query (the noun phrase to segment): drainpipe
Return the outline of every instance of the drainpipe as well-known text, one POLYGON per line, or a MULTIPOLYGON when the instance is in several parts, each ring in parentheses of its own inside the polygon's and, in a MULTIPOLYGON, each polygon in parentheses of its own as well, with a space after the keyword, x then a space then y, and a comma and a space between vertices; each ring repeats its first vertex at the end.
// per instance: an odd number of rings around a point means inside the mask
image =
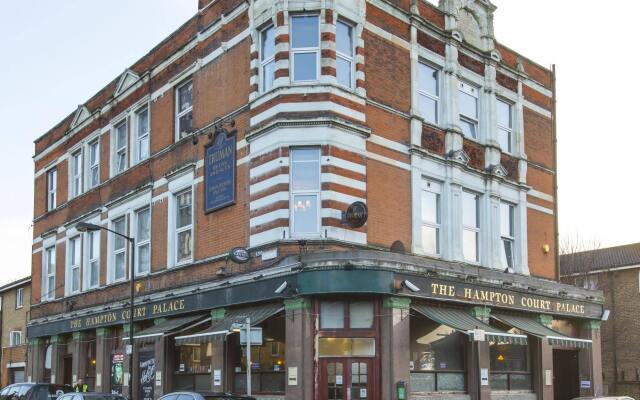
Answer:
POLYGON ((556 92, 556 69, 555 64, 552 64, 552 131, 553 153, 553 168, 554 172, 553 179, 553 195, 554 201, 553 205, 554 215, 554 227, 555 233, 554 237, 555 243, 555 275, 556 281, 560 281, 560 269, 559 240, 558 207, 558 180, 557 176, 558 172, 557 151, 557 128, 556 105, 557 101, 556 92))
MULTIPOLYGON (((611 293, 611 325, 613 348, 613 366, 614 376, 612 382, 612 393, 608 393, 608 395, 612 395, 617 394, 618 371, 617 370, 618 363, 617 362, 617 343, 616 316, 617 318, 616 308, 615 293, 614 289, 616 286, 616 279, 615 281, 616 271, 610 271, 611 277, 611 283, 609 293, 611 293)), ((606 302, 606 296, 605 298, 605 304, 606 302)))

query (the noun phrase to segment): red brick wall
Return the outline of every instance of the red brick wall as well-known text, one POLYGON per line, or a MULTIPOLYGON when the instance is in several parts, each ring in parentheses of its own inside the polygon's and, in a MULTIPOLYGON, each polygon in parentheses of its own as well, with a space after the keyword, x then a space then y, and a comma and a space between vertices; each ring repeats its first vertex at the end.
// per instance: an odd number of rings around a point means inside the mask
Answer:
POLYGON ((551 279, 555 279, 555 241, 554 216, 530 208, 527 210, 528 236, 528 259, 530 274, 536 276, 551 279), (550 250, 547 254, 543 250, 543 245, 548 245, 550 250))

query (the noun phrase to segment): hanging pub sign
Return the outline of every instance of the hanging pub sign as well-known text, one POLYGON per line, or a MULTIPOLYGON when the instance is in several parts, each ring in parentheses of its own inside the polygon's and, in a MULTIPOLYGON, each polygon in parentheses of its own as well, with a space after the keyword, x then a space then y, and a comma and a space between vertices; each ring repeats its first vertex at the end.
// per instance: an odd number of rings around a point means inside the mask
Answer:
POLYGON ((246 248, 242 247, 235 247, 230 250, 229 255, 230 259, 236 263, 241 264, 248 262, 250 259, 250 254, 248 250, 246 248))
POLYGON ((140 400, 154 400, 154 390, 156 371, 156 363, 154 351, 139 351, 139 368, 138 375, 139 373, 138 398, 140 400))
POLYGON ((368 218, 368 210, 367 206, 364 202, 358 201, 349 205, 343 217, 345 221, 350 227, 354 228, 358 228, 363 226, 366 222, 368 218))
POLYGON ((205 200, 205 214, 236 203, 235 202, 236 160, 236 138, 235 134, 226 135, 224 130, 217 133, 213 143, 205 147, 204 168, 205 200))

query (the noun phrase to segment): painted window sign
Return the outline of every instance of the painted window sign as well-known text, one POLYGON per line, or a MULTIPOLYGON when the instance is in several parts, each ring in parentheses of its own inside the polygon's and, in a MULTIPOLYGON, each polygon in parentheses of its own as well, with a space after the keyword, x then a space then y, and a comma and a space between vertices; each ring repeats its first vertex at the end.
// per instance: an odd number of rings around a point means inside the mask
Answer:
POLYGON ((234 134, 228 136, 223 133, 219 133, 216 137, 214 143, 206 148, 205 153, 205 213, 211 212, 235 203, 235 181, 236 159, 236 138, 234 134))

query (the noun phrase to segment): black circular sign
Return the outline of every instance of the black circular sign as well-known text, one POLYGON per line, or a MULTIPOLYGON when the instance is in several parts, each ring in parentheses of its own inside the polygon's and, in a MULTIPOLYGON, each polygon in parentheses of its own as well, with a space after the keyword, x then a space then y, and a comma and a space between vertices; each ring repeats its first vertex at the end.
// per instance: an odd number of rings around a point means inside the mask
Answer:
POLYGON ((250 255, 249 251, 245 248, 241 247, 234 247, 236 248, 231 249, 229 253, 229 256, 231 259, 233 261, 240 264, 248 262, 250 259, 250 255))
POLYGON ((358 228, 363 226, 366 222, 368 218, 368 210, 367 206, 364 202, 358 201, 349 205, 345 214, 345 219, 348 225, 354 228, 358 228))

